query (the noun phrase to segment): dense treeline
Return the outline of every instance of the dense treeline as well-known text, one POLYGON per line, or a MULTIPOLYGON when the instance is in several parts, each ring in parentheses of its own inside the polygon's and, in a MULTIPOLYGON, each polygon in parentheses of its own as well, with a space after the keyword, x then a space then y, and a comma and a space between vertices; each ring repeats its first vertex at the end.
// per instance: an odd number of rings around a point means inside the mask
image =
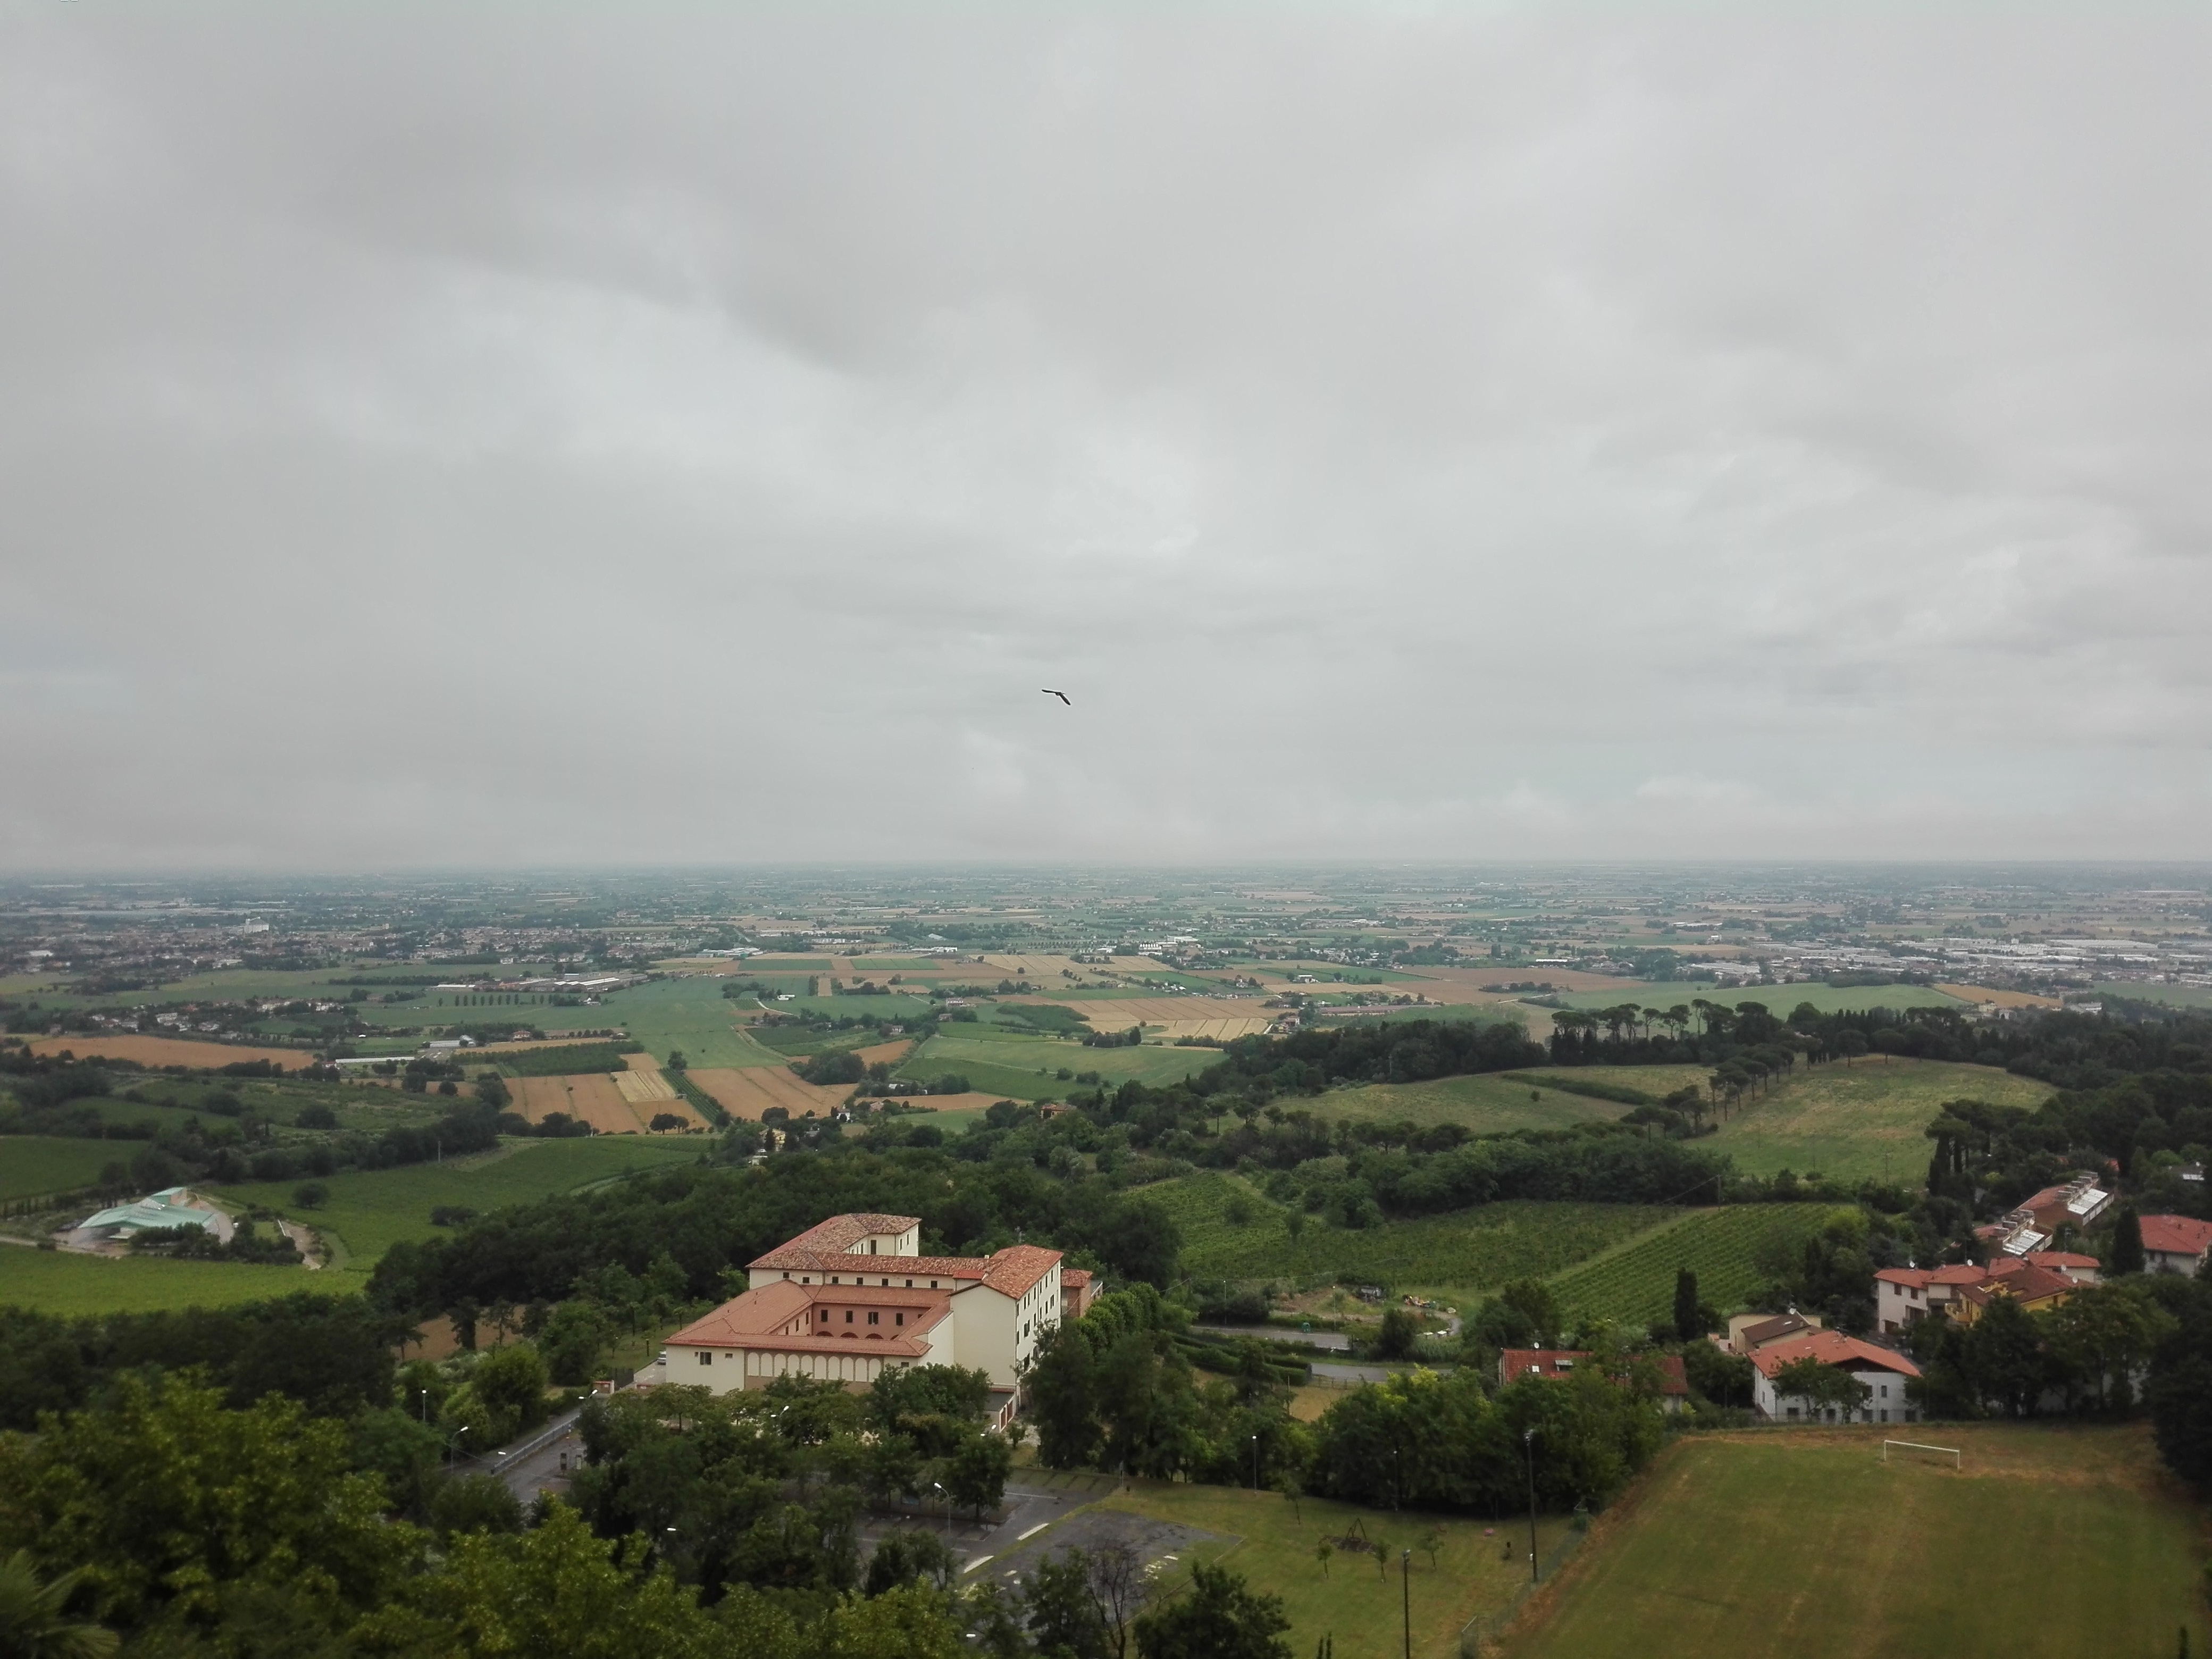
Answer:
POLYGON ((383 1307, 431 1314, 465 1302, 527 1304, 567 1297, 576 1280, 610 1262, 641 1275, 665 1253, 678 1266, 689 1295, 719 1298, 728 1292, 725 1275, 830 1214, 856 1211, 911 1214, 922 1218, 927 1252, 981 1254, 1027 1238, 1051 1242, 1122 1278, 1169 1283, 1181 1248, 1177 1229, 1154 1205, 1121 1194, 1105 1182, 1062 1180, 1024 1158, 975 1162, 922 1147, 882 1152, 842 1147, 829 1152, 783 1153, 763 1167, 732 1169, 702 1164, 641 1177, 593 1193, 556 1198, 471 1220, 449 1238, 398 1244, 377 1265, 369 1291, 383 1307))

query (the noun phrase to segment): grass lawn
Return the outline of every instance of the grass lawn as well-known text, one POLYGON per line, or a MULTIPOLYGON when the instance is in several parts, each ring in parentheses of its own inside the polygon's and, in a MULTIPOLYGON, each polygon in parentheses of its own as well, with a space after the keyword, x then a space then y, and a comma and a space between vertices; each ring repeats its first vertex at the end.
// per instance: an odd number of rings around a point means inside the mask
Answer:
POLYGON ((1966 1656, 2172 1655, 2185 1627, 2192 1652, 2205 1652, 2203 1516, 2160 1478, 2147 1428, 2024 1425, 1916 1427, 1913 1437, 1963 1449, 1963 1468, 1878 1460, 1881 1428, 1690 1437, 1667 1451, 1510 1633, 1504 1651, 1519 1659, 1703 1659, 1716 1654, 1789 1654, 1792 1659, 1960 1659, 1966 1656))
POLYGON ((1661 1206, 1509 1201, 1357 1231, 1334 1228, 1311 1216, 1294 1242, 1286 1226, 1288 1212, 1236 1177, 1208 1171, 1136 1189, 1137 1195, 1160 1203, 1183 1228, 1185 1269, 1195 1279, 1275 1279, 1318 1285, 1346 1275, 1382 1284, 1395 1291, 1442 1292, 1457 1301, 1516 1277, 1552 1275, 1667 1220, 1677 1212, 1661 1206), (1238 1226, 1224 1214, 1231 1199, 1242 1195, 1253 1218, 1238 1226))
POLYGON ((24 1198, 78 1188, 95 1182, 102 1167, 110 1161, 126 1161, 137 1146, 100 1140, 58 1137, 0 1136, 0 1199, 24 1198))
POLYGON ((1676 1270, 1686 1266, 1698 1274, 1700 1299, 1725 1314, 1735 1313, 1767 1278, 1756 1264, 1761 1246, 1777 1239, 1800 1240, 1825 1224, 1833 1212, 1825 1205, 1737 1205, 1684 1215, 1559 1274, 1552 1281, 1564 1310, 1572 1315, 1601 1316, 1624 1326, 1650 1327, 1671 1318, 1676 1270))
POLYGON ((497 1154, 437 1164, 410 1165, 381 1170, 342 1172, 323 1181, 331 1194, 325 1206, 310 1212, 293 1201, 299 1182, 248 1183, 213 1189, 225 1207, 261 1204, 313 1228, 334 1244, 334 1265, 366 1272, 396 1242, 436 1235, 428 1216, 433 1206, 463 1206, 483 1212, 577 1189, 634 1170, 694 1162, 708 1149, 705 1137, 599 1136, 595 1138, 505 1141, 497 1154))
POLYGON ((1833 1062, 1802 1071, 1764 1096, 1749 1096, 1716 1135, 1696 1144, 1732 1156, 1740 1171, 1769 1176, 1786 1167, 1802 1175, 1812 1172, 1849 1181, 1876 1176, 1916 1188, 1923 1183, 1930 1146, 1923 1133, 1944 1103, 1962 1098, 2033 1109, 2051 1097, 2051 1086, 1990 1067, 1871 1057, 1846 1064, 1833 1062))
POLYGON ((193 1306, 218 1307, 307 1291, 347 1295, 361 1289, 364 1275, 285 1267, 137 1258, 114 1259, 10 1246, 0 1248, 0 1303, 60 1315, 155 1311, 193 1306))
POLYGON ((2098 994, 2193 1010, 2212 1009, 2212 987, 2148 983, 2100 982, 2092 988, 2098 994))
POLYGON ((1558 1000, 1569 1008, 1592 1010, 1631 1004, 1663 1009, 1705 1000, 1731 1009, 1746 1001, 1759 1001, 1778 1017, 1785 1018, 1801 1004, 1808 1003, 1822 1013, 1881 1008, 1900 1009, 1917 1007, 1965 1008, 1972 1005, 1931 988, 1905 985, 1835 988, 1817 981, 1766 986, 1720 986, 1710 981, 1644 982, 1632 988, 1559 994, 1558 1000))
MULTIPOLYGON (((1504 1607, 1526 1576, 1527 1523, 1371 1510, 1306 1498, 1295 1506, 1279 1495, 1232 1488, 1140 1481, 1097 1505, 1210 1532, 1229 1541, 1199 1546, 1192 1553, 1243 1575, 1255 1591, 1282 1596, 1290 1626, 1291 1651, 1303 1659, 1326 1636, 1333 1636, 1337 1659, 1394 1659, 1404 1651, 1403 1619, 1410 1609, 1411 1650, 1421 1659, 1445 1659, 1458 1653, 1459 1632, 1471 1618, 1504 1607), (1320 1540, 1351 1534, 1355 1522, 1388 1553, 1388 1571, 1379 1571, 1376 1554, 1337 1553, 1324 1569, 1316 1557, 1320 1540), (1443 1535, 1433 1565, 1419 1541, 1433 1527, 1443 1535), (1400 1550, 1413 1548, 1412 1570, 1401 1583, 1400 1550)), ((1539 1546, 1548 1553, 1565 1529, 1565 1519, 1546 1517, 1540 1524, 1539 1546)))

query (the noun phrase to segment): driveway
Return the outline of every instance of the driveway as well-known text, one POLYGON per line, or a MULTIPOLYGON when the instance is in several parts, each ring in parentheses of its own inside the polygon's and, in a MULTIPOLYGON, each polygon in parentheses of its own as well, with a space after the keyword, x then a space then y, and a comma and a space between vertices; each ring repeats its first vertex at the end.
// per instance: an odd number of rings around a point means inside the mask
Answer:
POLYGON ((1213 1325, 1194 1325, 1192 1329, 1209 1334, 1233 1338, 1250 1336, 1271 1341, 1305 1346, 1326 1352, 1349 1352, 1351 1346, 1350 1339, 1340 1334, 1323 1331, 1299 1332, 1276 1327, 1234 1327, 1213 1325))

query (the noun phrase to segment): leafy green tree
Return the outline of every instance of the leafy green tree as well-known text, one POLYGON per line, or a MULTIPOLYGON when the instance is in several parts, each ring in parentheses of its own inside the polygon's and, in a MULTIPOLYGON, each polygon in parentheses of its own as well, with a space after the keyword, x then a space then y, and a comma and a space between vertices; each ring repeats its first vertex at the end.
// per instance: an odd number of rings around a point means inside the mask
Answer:
POLYGON ((1869 1389, 1848 1371, 1809 1357, 1788 1363, 1778 1370, 1772 1381, 1775 1394, 1783 1402, 1803 1401, 1811 1416, 1819 1417, 1832 1407, 1847 1421, 1869 1398, 1869 1389))
POLYGON ((297 1402, 273 1395, 241 1411, 225 1409, 220 1394, 185 1377, 155 1382, 129 1374, 117 1378, 100 1407, 46 1419, 35 1439, 0 1438, 0 1549, 29 1548, 39 1560, 82 1568, 96 1616, 104 1622, 133 1629, 167 1615, 190 1620, 216 1616, 224 1584, 295 1589, 333 1611, 372 1606, 386 1598, 420 1548, 415 1529, 386 1522, 384 1481, 354 1471, 345 1425, 308 1417, 297 1402))
POLYGON ((1188 1592, 1137 1617, 1133 1629, 1140 1659, 1291 1659, 1291 1649, 1283 1635, 1291 1626, 1279 1596, 1253 1593, 1241 1577, 1225 1569, 1199 1564, 1194 1566, 1188 1592))
POLYGON ((1039 1659, 1109 1659, 1114 1651, 1105 1618, 1093 1595, 1090 1583, 1090 1557, 1081 1548, 1068 1548, 1055 1557, 1048 1552, 1022 1582, 1022 1599, 1028 1632, 1039 1659))
POLYGON ((590 1383, 598 1375, 601 1359, 616 1336, 605 1313, 595 1304, 578 1297, 558 1304, 546 1316, 535 1341, 552 1382, 570 1386, 590 1383))
POLYGON ((1099 1417, 1099 1366, 1090 1343, 1076 1322, 1058 1327, 1040 1344, 1028 1378, 1031 1418, 1038 1434, 1040 1461, 1050 1468, 1072 1468, 1091 1463, 1103 1438, 1099 1417))
POLYGON ((456 1476, 438 1480, 433 1488, 428 1507, 430 1522, 443 1538, 459 1533, 519 1533, 523 1528, 523 1514, 520 1504, 503 1481, 489 1473, 456 1476))
POLYGON ((42 1584, 29 1552, 19 1549, 0 1562, 0 1652, 14 1659, 106 1659, 120 1644, 117 1634, 97 1625, 71 1618, 65 1610, 82 1579, 82 1570, 68 1571, 42 1584))
POLYGON ((825 1622, 823 1659, 963 1659, 967 1650, 960 1640, 961 1632, 941 1597, 918 1585, 908 1584, 872 1598, 848 1598, 836 1607, 825 1622))
POLYGON ((865 1593, 876 1596, 900 1585, 922 1581, 941 1591, 958 1575, 961 1563, 938 1531, 924 1528, 902 1528, 887 1534, 871 1554, 864 1583, 865 1593))
POLYGON ((995 1509, 1000 1502, 1012 1467, 1012 1448, 1004 1436, 988 1432, 971 1432, 945 1467, 943 1481, 951 1501, 978 1516, 986 1509, 995 1509))
POLYGON ((417 1522, 426 1517, 432 1488, 446 1445, 442 1431, 404 1408, 387 1407, 362 1413, 349 1425, 355 1468, 382 1478, 391 1506, 397 1512, 417 1522))
POLYGON ((2178 1322, 2160 1305, 2145 1284, 2134 1280, 2081 1287, 2040 1318, 2049 1347, 2070 1387, 2093 1389, 2100 1410, 2130 1404, 2130 1377, 2148 1365, 2160 1344, 2178 1328, 2178 1322))
POLYGON ((1980 1396, 2008 1416, 2020 1419, 2034 1414, 2044 1391, 2054 1376, 2051 1360, 2045 1347, 2039 1320, 2008 1295, 1994 1295, 1966 1334, 1967 1365, 1980 1396))
MULTIPOLYGON (((528 1343, 517 1343, 501 1347, 483 1358, 469 1374, 469 1386, 489 1409, 512 1425, 507 1438, 543 1421, 547 1413, 545 1395, 550 1381, 544 1357, 528 1343)), ((488 1453, 491 1447, 477 1445, 476 1450, 488 1453)))

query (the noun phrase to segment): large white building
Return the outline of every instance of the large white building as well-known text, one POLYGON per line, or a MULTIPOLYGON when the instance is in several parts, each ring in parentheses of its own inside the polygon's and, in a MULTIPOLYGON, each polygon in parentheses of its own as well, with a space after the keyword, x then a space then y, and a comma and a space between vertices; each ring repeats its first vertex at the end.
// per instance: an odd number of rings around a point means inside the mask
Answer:
POLYGON ((1918 1420, 1918 1407, 1906 1398, 1905 1383, 1921 1376, 1920 1369, 1905 1354, 1825 1328, 1765 1346, 1749 1356, 1755 1369, 1753 1404, 1764 1417, 1782 1420, 1856 1421, 1862 1423, 1908 1423, 1918 1420), (1818 1406, 1801 1396, 1783 1396, 1775 1384, 1778 1373, 1792 1362, 1809 1358, 1850 1375, 1866 1389, 1863 1405, 1853 1413, 1832 1406, 1818 1406))
POLYGON ((988 1373, 1003 1422, 1012 1415, 1021 1375, 1043 1336, 1066 1316, 1079 1316, 1088 1299, 1089 1275, 1062 1268, 1060 1251, 1018 1244, 983 1259, 934 1257, 919 1255, 920 1221, 911 1217, 849 1213, 831 1218, 749 1264, 750 1289, 670 1338, 656 1367, 658 1382, 707 1387, 715 1394, 764 1388, 778 1376, 798 1376, 863 1389, 890 1367, 948 1364, 988 1373))

